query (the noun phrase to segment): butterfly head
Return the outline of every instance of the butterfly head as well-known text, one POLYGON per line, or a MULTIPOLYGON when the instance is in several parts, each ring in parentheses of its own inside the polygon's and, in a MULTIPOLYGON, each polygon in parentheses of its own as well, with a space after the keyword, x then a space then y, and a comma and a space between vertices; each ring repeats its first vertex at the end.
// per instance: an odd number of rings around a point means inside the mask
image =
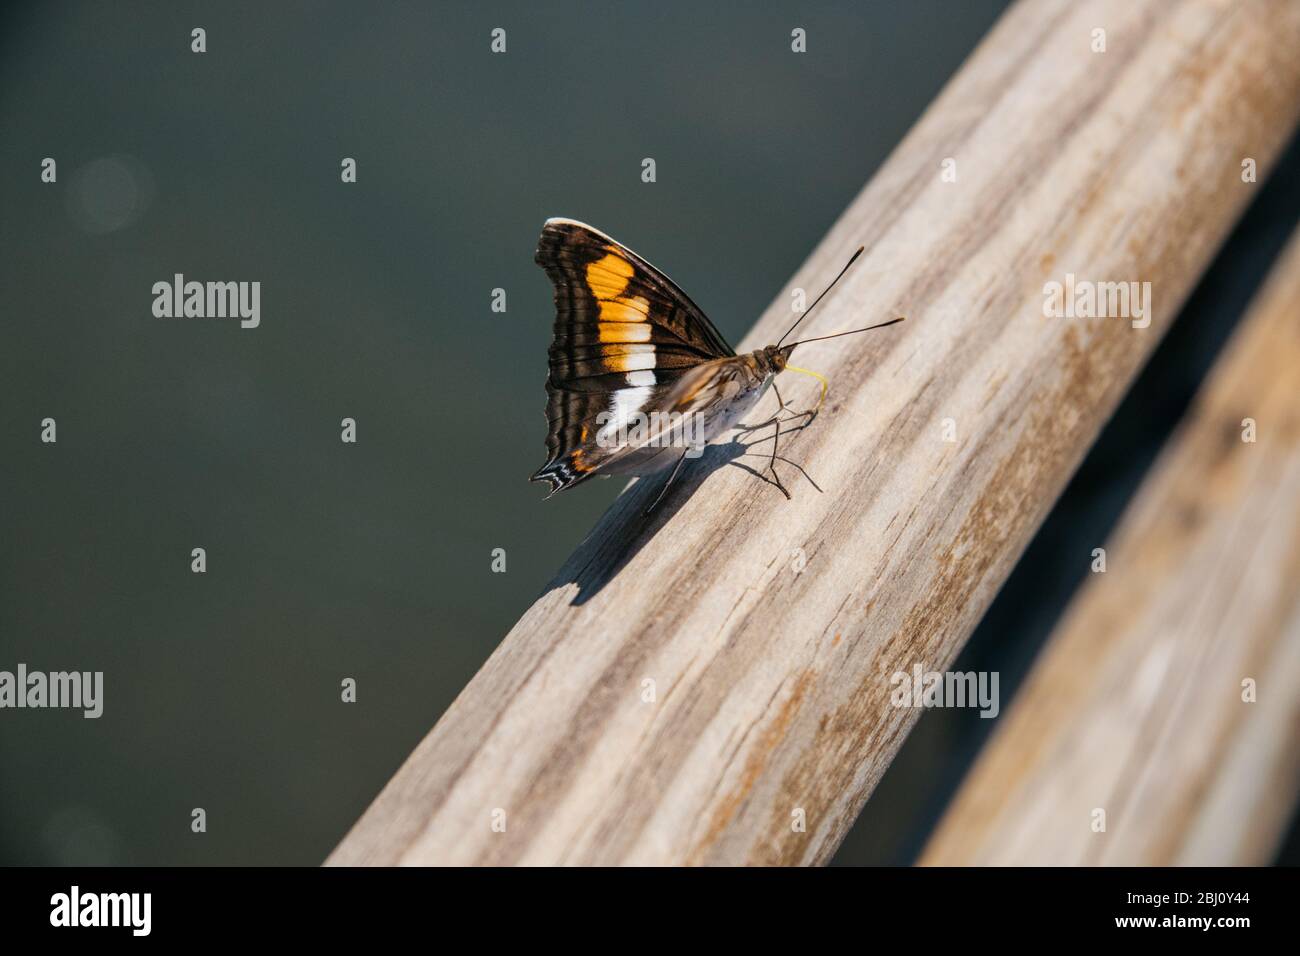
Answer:
POLYGON ((774 375, 784 371, 795 345, 785 346, 769 345, 758 352, 761 363, 766 366, 763 370, 765 373, 774 375))

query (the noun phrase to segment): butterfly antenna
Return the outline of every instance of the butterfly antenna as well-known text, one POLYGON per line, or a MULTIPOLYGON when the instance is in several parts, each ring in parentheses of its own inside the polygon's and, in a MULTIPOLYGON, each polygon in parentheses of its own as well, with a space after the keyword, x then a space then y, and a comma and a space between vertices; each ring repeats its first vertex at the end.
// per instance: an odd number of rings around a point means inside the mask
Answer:
POLYGON ((820 341, 863 332, 886 327, 905 321, 905 317, 900 317, 886 322, 858 329, 841 332, 829 335, 811 338, 793 343, 785 348, 792 349, 805 343, 820 341))
POLYGON ((822 299, 836 284, 844 275, 862 253, 865 247, 860 245, 839 273, 813 303, 786 332, 777 343, 776 347, 780 347, 782 343, 815 308, 822 299))

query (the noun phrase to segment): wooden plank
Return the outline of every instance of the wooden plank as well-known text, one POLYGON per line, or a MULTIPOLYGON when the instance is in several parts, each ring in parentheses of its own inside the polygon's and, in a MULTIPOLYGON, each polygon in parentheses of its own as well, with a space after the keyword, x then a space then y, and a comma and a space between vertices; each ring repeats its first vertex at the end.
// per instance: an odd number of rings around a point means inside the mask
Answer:
POLYGON ((937 864, 1013 864, 1222 865, 1270 863, 1300 788, 1300 375, 1300 232, 1210 377, 1190 416, 1157 463, 1106 548, 1106 570, 1089 580, 1048 644, 1001 731, 991 741, 933 837, 922 862, 937 864), (1243 681, 1255 681, 1257 701, 1244 701, 1243 681), (1245 419, 1256 422, 1256 441, 1243 441, 1245 419), (1093 814, 1105 811, 1105 832, 1093 831, 1093 814))
MULTIPOLYGON (((861 243, 867 252, 800 334, 824 334, 904 314, 910 321, 885 332, 806 346, 794 360, 831 376, 830 402, 814 425, 780 446, 826 490, 820 494, 785 465, 793 502, 719 451, 693 466, 651 519, 641 513, 661 482, 651 478, 622 495, 326 862, 337 863, 813 863, 831 855, 917 715, 888 705, 890 674, 920 661, 941 667, 956 654, 1081 457, 1255 188, 1239 176, 1244 156, 1266 171, 1295 124, 1300 103, 1300 4, 1260 0, 1238 4, 1119 0, 1095 4, 1023 2, 1009 11, 794 277, 790 285, 816 291, 861 243), (1155 292, 1149 327, 1135 328, 1124 318, 1045 318, 1043 283, 1069 274, 1093 281, 1148 281, 1155 292), (1107 29, 1106 53, 1090 49, 1097 26, 1107 29), (956 182, 942 178, 948 158, 956 162, 956 182)), ((788 291, 766 311, 743 347, 773 343, 789 321, 788 291)), ((802 379, 783 385, 787 396, 811 405, 817 386, 802 379)), ((761 470, 764 459, 753 453, 738 463, 761 470)))

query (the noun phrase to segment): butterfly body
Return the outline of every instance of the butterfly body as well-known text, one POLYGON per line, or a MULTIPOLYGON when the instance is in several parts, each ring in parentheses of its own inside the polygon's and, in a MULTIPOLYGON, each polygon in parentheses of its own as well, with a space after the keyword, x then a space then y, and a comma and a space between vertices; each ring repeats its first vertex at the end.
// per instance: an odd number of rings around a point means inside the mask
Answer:
POLYGON ((702 430, 705 441, 710 441, 730 430, 755 407, 785 365, 786 355, 771 347, 753 352, 703 363, 682 379, 672 400, 675 409, 700 415, 703 420, 702 430))

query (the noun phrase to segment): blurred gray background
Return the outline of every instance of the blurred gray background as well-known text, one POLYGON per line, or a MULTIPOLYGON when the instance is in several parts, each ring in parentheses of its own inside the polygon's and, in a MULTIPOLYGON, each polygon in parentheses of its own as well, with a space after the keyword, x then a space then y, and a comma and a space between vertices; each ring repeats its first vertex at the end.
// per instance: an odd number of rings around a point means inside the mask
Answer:
MULTIPOLYGON (((1001 1, 908 3, 698 4, 113 4, 8 5, 0 17, 0 494, 0 668, 104 670, 105 716, 92 721, 70 711, 0 711, 0 864, 316 864, 322 860, 617 494, 621 482, 597 482, 551 500, 524 479, 543 461, 545 360, 552 318, 550 287, 531 255, 546 216, 579 217, 623 240, 670 273, 736 342, 998 16, 1001 1), (262 323, 153 318, 151 285, 178 272, 197 280, 260 280, 262 323), (58 444, 39 443, 39 422, 57 418, 58 444), (358 420, 358 444, 339 442, 341 418, 358 420), (358 680, 358 704, 339 703, 342 678, 358 680), (491 28, 507 29, 507 54, 489 53, 491 28), (357 158, 358 183, 340 183, 341 158, 357 158), (207 549, 208 573, 190 573, 191 548, 207 549), (40 161, 57 159, 58 183, 40 183, 40 161), (789 51, 793 27, 807 29, 808 53, 789 51), (640 182, 640 160, 655 157, 659 181, 640 182), (207 810, 208 833, 190 833, 193 807, 207 810), (506 548, 508 573, 490 573, 490 552, 506 548), (207 53, 190 52, 192 28, 207 29, 207 53), (507 289, 508 312, 490 311, 493 288, 507 289)), ((1085 555, 1115 518, 1297 216, 1294 149, 1281 185, 1271 184, 1143 379, 1149 402, 1127 426, 1121 411, 968 651, 967 666, 1002 670, 1004 702, 1083 572, 1085 555)), ((990 724, 969 713, 928 713, 837 858, 842 863, 909 861, 990 724)))

